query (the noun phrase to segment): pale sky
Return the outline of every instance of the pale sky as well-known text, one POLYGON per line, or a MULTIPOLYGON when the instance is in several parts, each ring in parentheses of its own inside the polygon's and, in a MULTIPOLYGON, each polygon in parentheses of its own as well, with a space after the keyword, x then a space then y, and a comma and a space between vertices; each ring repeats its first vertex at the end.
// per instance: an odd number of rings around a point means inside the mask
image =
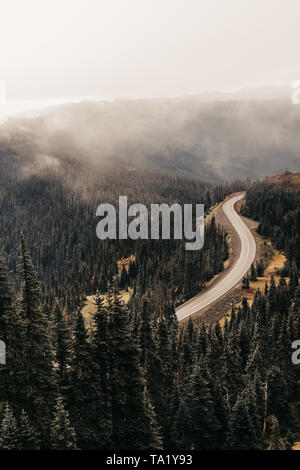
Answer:
POLYGON ((103 99, 169 96, 213 90, 231 90, 254 84, 292 81, 300 78, 300 0, 1 0, 0 19, 0 79, 6 83, 7 102, 40 100, 57 101, 96 96, 103 99))

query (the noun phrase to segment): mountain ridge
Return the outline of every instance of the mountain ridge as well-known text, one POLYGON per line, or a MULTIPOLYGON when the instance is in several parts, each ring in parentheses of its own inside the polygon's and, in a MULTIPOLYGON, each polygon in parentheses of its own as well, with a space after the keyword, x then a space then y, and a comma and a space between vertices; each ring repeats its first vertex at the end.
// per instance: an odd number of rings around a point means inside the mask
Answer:
POLYGON ((298 130, 300 126, 300 107, 293 105, 287 99, 267 100, 200 102, 190 98, 174 99, 103 102, 89 102, 75 103, 62 106, 44 116, 28 119, 10 119, 0 127, 0 150, 26 158, 36 159, 39 155, 48 155, 59 160, 68 160, 77 161, 102 167, 117 165, 133 168, 147 169, 196 180, 219 182, 228 180, 249 178, 253 180, 286 170, 300 170, 300 138, 298 130))

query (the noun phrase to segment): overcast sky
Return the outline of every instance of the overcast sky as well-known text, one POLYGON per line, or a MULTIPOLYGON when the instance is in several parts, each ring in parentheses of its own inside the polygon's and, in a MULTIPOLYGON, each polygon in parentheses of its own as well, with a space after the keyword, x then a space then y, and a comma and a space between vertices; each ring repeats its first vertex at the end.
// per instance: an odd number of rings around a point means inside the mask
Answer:
POLYGON ((214 90, 232 90, 251 84, 286 82, 300 78, 300 0, 1 0, 0 51, 0 79, 6 83, 8 101, 35 100, 59 100, 96 96, 103 99, 166 96, 214 90))

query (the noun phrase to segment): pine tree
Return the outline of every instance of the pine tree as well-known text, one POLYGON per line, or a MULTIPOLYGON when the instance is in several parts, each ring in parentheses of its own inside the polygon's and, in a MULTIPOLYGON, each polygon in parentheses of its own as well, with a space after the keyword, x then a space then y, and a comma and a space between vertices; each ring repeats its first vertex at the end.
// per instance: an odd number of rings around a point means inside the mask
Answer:
POLYGON ((278 421, 276 417, 277 416, 272 416, 271 426, 270 439, 270 444, 268 448, 268 450, 285 450, 284 442, 283 441, 280 436, 280 429, 278 421))
POLYGON ((296 288, 293 300, 293 311, 297 313, 298 312, 300 312, 300 285, 296 288))
POLYGON ((70 364, 69 381, 69 388, 67 394, 67 408, 69 412, 72 423, 74 423, 79 449, 91 449, 96 441, 95 430, 92 425, 93 419, 93 397, 92 393, 93 381, 93 371, 91 363, 91 346, 88 340, 88 335, 80 308, 77 313, 72 355, 70 364))
POLYGON ((244 394, 241 393, 238 397, 232 411, 229 423, 229 430, 227 438, 226 447, 227 449, 236 450, 254 450, 257 446, 257 437, 254 428, 253 423, 250 416, 248 406, 244 394))
POLYGON ((234 316, 231 316, 231 329, 226 342, 221 359, 222 368, 221 375, 221 379, 225 394, 226 405, 231 409, 235 402, 238 395, 244 387, 244 381, 241 375, 242 363, 243 359, 241 353, 240 346, 238 343, 238 336, 234 335, 233 326, 235 321, 234 316))
POLYGON ((262 261, 261 257, 259 261, 257 261, 256 266, 256 272, 258 277, 262 277, 264 274, 265 267, 264 266, 263 259, 262 261))
POLYGON ((139 351, 136 342, 132 336, 127 312, 125 306, 121 303, 117 284, 115 280, 112 286, 112 302, 110 316, 111 346, 112 346, 111 359, 112 406, 113 434, 114 448, 122 450, 131 449, 135 450, 150 449, 159 449, 161 446, 161 441, 153 407, 151 403, 145 386, 139 361, 139 351))
POLYGON ((250 285, 249 281, 249 277, 246 275, 242 280, 242 288, 245 289, 249 289, 250 285))
POLYGON ((256 400, 256 408, 255 412, 256 412, 257 425, 258 433, 265 433, 266 426, 267 412, 267 382, 262 380, 260 375, 258 371, 255 372, 253 385, 255 390, 256 400))
POLYGON ((221 329, 218 321, 211 330, 211 334, 207 342, 206 363, 207 367, 213 372, 214 377, 218 377, 220 373, 222 366, 219 359, 222 354, 223 348, 223 337, 221 329))
POLYGON ((225 444, 225 439, 227 435, 228 431, 229 417, 229 411, 226 405, 221 385, 218 379, 217 380, 213 379, 211 384, 212 394, 212 398, 215 406, 215 414, 220 424, 220 430, 216 431, 214 441, 216 449, 223 449, 225 444))
POLYGON ((254 282, 257 280, 257 273, 254 265, 252 262, 251 266, 250 279, 253 283, 254 282))
POLYGON ((65 409, 62 396, 58 394, 58 396, 55 408, 55 412, 50 431, 51 437, 51 447, 56 450, 77 450, 76 440, 76 436, 74 428, 70 425, 69 414, 65 409))
POLYGON ((242 311, 245 317, 249 313, 250 307, 249 309, 248 299, 245 297, 243 297, 242 300, 242 311))
POLYGON ((211 207, 212 203, 211 195, 210 194, 209 190, 207 190, 206 195, 206 206, 208 210, 211 207))
POLYGON ((110 343, 111 339, 109 329, 109 318, 108 309, 104 307, 103 300, 98 292, 95 300, 96 310, 94 317, 92 340, 92 347, 91 351, 92 355, 91 364, 92 362, 93 375, 91 385, 91 393, 93 394, 92 403, 93 408, 92 413, 92 420, 95 431, 95 441, 94 448, 105 450, 112 448, 112 423, 111 400, 110 359, 110 343))
POLYGON ((25 342, 23 350, 25 366, 22 375, 22 390, 19 391, 20 399, 20 403, 32 419, 34 425, 41 430, 42 440, 47 445, 49 418, 51 413, 51 409, 55 399, 55 378, 53 366, 54 357, 49 328, 49 323, 47 318, 40 305, 40 286, 28 251, 25 244, 24 237, 21 236, 19 245, 20 255, 18 270, 21 281, 21 296, 19 304, 20 314, 24 322, 25 330, 25 342))
POLYGON ((28 417, 28 416, 24 410, 22 410, 19 421, 19 433, 20 449, 25 450, 39 450, 39 442, 38 433, 32 425, 28 417))
POLYGON ((5 342, 6 364, 0 365, 0 401, 8 400, 12 403, 18 402, 18 391, 22 384, 20 377, 22 369, 24 369, 23 356, 23 324, 19 315, 13 305, 13 292, 11 284, 9 280, 8 270, 3 257, 0 252, 0 340, 5 342))
POLYGON ((4 261, 2 253, 0 251, 0 322, 1 340, 7 342, 8 337, 9 337, 12 320, 13 315, 14 317, 13 304, 13 293, 11 284, 9 280, 8 274, 8 270, 4 261))
POLYGON ((245 370, 247 374, 253 378, 254 378, 256 372, 258 371, 262 377, 263 379, 265 376, 265 362, 264 357, 262 351, 262 347, 260 343, 261 342, 255 342, 253 346, 254 350, 249 355, 249 356, 245 370))
POLYGON ((291 415, 289 406, 288 401, 288 393, 286 384, 283 375, 281 371, 278 367, 274 367, 269 370, 267 375, 268 389, 268 415, 275 414, 279 422, 281 429, 284 431, 289 429, 291 424, 291 415))
POLYGON ((6 404, 4 415, 1 425, 0 430, 0 450, 20 450, 19 430, 17 422, 9 405, 6 404))
MULTIPOLYGON (((163 415, 164 403, 164 395, 162 385, 163 374, 162 369, 162 362, 158 355, 154 335, 149 302, 144 298, 142 301, 140 316, 140 321, 138 335, 139 345, 141 349, 141 365, 151 401, 153 404, 158 417, 160 417, 160 412, 163 415)), ((162 416, 163 420, 159 420, 161 426, 165 424, 165 417, 166 416, 162 416)))
POLYGON ((191 417, 189 413, 189 409, 186 404, 185 400, 181 399, 179 405, 179 406, 174 418, 172 427, 170 441, 169 445, 172 450, 191 450, 192 442, 191 417))
POLYGON ((294 262, 290 270, 290 277, 288 286, 290 298, 292 298, 294 295, 297 288, 299 284, 298 273, 297 267, 295 263, 294 262))
POLYGON ((279 311, 281 315, 287 316, 289 308, 290 300, 290 298, 287 285, 285 278, 281 275, 280 280, 278 285, 277 294, 277 310, 279 311))
POLYGON ((258 399, 261 399, 261 395, 257 395, 257 391, 261 392, 257 387, 257 385, 253 379, 248 376, 248 380, 246 382, 246 386, 242 393, 244 397, 247 407, 250 419, 253 426, 253 437, 256 436, 256 443, 255 448, 260 449, 263 441, 263 429, 261 417, 259 413, 260 409, 259 408, 260 403, 258 403, 258 399))
POLYGON ((271 315, 277 312, 277 289, 276 287, 274 275, 272 273, 268 294, 268 311, 270 314, 271 315))
POLYGON ((163 405, 160 409, 159 416, 160 422, 163 428, 164 440, 164 449, 169 441, 172 424, 173 426, 174 413, 176 413, 178 406, 178 371, 179 367, 178 348, 178 327, 177 320, 173 315, 173 308, 169 304, 165 304, 159 319, 156 333, 157 341, 157 352, 160 359, 161 357, 162 374, 161 385, 163 392, 163 397, 164 401, 163 405))
POLYGON ((56 302, 54 313, 55 317, 56 349, 56 359, 58 363, 58 379, 59 385, 64 387, 66 386, 67 376, 68 364, 70 353, 70 335, 68 326, 62 312, 59 302, 56 302))
POLYGON ((182 352, 181 361, 183 369, 186 375, 190 373, 193 367, 196 357, 197 346, 195 330, 193 321, 189 318, 187 325, 183 330, 182 339, 182 352))
POLYGON ((264 295, 267 296, 269 291, 268 281, 265 282, 264 295))
POLYGON ((192 448, 198 450, 209 450, 214 449, 216 445, 214 439, 216 432, 218 432, 221 426, 217 417, 215 407, 208 383, 205 379, 202 371, 199 366, 195 366, 188 383, 186 392, 185 403, 191 417, 191 425, 190 425, 192 444, 192 448))

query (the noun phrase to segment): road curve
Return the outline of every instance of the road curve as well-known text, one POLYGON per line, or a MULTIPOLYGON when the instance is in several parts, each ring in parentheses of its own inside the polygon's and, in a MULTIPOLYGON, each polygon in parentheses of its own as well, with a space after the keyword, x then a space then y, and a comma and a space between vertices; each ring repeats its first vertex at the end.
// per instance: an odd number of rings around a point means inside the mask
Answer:
POLYGON ((240 255, 230 268, 227 273, 220 281, 215 283, 212 287, 207 289, 180 306, 176 310, 177 318, 179 322, 185 319, 207 307, 220 298, 233 288, 246 274, 255 258, 256 250, 256 242, 251 232, 234 208, 236 202, 244 197, 245 191, 230 198, 223 203, 222 208, 225 215, 240 238, 240 255))

